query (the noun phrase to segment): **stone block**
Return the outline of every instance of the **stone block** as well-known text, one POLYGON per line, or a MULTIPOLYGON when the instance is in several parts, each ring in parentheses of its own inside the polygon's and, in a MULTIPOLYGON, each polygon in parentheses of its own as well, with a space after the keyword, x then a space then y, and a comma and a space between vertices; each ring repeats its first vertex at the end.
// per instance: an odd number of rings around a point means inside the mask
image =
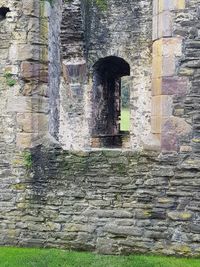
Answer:
POLYGON ((40 23, 38 19, 39 18, 31 17, 28 22, 28 33, 31 33, 29 32, 34 33, 32 32, 36 33, 39 33, 40 31, 40 23))
POLYGON ((181 146, 180 148, 180 152, 183 153, 187 153, 192 152, 192 147, 190 146, 181 146))
POLYGON ((164 11, 171 10, 175 9, 174 8, 174 0, 159 0, 159 11, 160 13, 164 11))
POLYGON ((185 77, 170 76, 166 77, 156 78, 152 79, 152 95, 155 96, 164 95, 168 95, 185 96, 188 91, 189 85, 188 79, 185 77))
POLYGON ((158 5, 158 12, 160 13, 164 11, 169 11, 170 9, 170 11, 174 10, 183 9, 185 8, 185 0, 158 0, 159 4, 158 5))
POLYGON ((161 138, 161 146, 163 151, 179 151, 179 142, 180 138, 184 136, 187 136, 191 133, 192 129, 191 125, 185 122, 185 120, 181 118, 172 116, 168 119, 167 119, 163 125, 162 129, 161 138))
POLYGON ((9 60, 12 62, 18 61, 31 60, 39 60, 40 58, 40 47, 36 45, 24 44, 13 44, 10 46, 9 53, 9 60))
POLYGON ((159 116, 168 117, 172 115, 172 97, 170 96, 161 95, 159 96, 153 96, 152 99, 152 116, 159 116))
POLYGON ((186 1, 184 0, 175 0, 175 8, 178 9, 184 9, 186 6, 186 1))
POLYGON ((159 13, 158 18, 158 36, 159 38, 166 37, 171 37, 172 35, 173 28, 172 25, 172 15, 169 11, 165 11, 161 13, 159 13))
POLYGON ((63 71, 64 79, 69 83, 84 83, 86 79, 86 62, 84 61, 73 62, 63 61, 63 71))
POLYGON ((162 131, 161 138, 161 150, 164 152, 178 152, 179 148, 178 138, 177 137, 175 133, 170 133, 166 134, 166 133, 162 131))
POLYGON ((176 72, 176 56, 181 56, 182 52, 182 42, 181 38, 163 38, 159 40, 158 40, 153 43, 153 61, 152 66, 153 64, 153 69, 152 74, 153 78, 158 78, 162 76, 174 76, 176 72))
POLYGON ((9 98, 7 105, 7 112, 27 113, 35 112, 38 113, 46 113, 46 115, 49 111, 49 108, 48 99, 44 97, 39 97, 35 96, 31 97, 21 96, 15 96, 11 98, 9 98))
POLYGON ((35 42, 41 45, 43 42, 44 41, 46 42, 47 41, 47 37, 45 40, 43 39, 41 39, 40 33, 36 32, 29 32, 27 35, 27 42, 31 44, 34 44, 35 42))
POLYGON ((25 32, 16 31, 12 32, 12 39, 15 40, 15 43, 20 44, 25 44, 27 41, 27 33, 25 32))
MULTIPOLYGON (((1 49, 6 48, 4 49, 8 49, 10 45, 11 44, 7 41, 11 38, 11 34, 9 33, 1 33, 0 36, 0 45, 1 49)), ((0 57, 2 57, 3 54, 1 53, 0 57)))
POLYGON ((157 116, 152 116, 151 119, 151 132, 154 134, 161 134, 162 132, 162 127, 165 122, 167 119, 167 117, 157 116))
POLYGON ((186 67, 184 67, 184 66, 180 68, 179 71, 179 75, 184 76, 189 76, 187 77, 192 76, 193 76, 195 71, 194 69, 186 67))
POLYGON ((186 95, 186 94, 188 90, 189 82, 187 78, 185 77, 177 77, 173 76, 175 77, 163 77, 162 80, 162 88, 161 90, 162 94, 167 95, 171 95, 182 96, 186 95))
POLYGON ((40 131, 48 131, 48 116, 44 114, 36 113, 18 113, 17 116, 17 129, 19 132, 32 133, 36 133, 40 131))
POLYGON ((174 76, 176 71, 175 58, 175 56, 173 55, 169 55, 171 56, 165 56, 167 57, 163 56, 162 59, 162 76, 174 76))
POLYGON ((180 221, 187 221, 191 219, 192 217, 192 213, 190 212, 185 211, 181 212, 175 211, 170 211, 172 212, 168 212, 167 216, 168 214, 168 216, 171 220, 180 221))
POLYGON ((21 77, 26 80, 30 81, 31 80, 37 80, 41 82, 48 82, 48 68, 46 64, 42 64, 34 62, 23 61, 21 64, 21 77))
POLYGON ((180 37, 175 37, 171 38, 162 38, 162 55, 166 57, 174 56, 178 56, 178 57, 182 55, 182 38, 180 37))
POLYGON ((46 132, 41 132, 39 133, 17 133, 16 138, 16 144, 17 148, 22 149, 30 148, 44 143, 44 139, 46 136, 46 132))
MULTIPOLYGON (((155 133, 152 131, 157 131, 152 129, 151 128, 151 133, 142 140, 142 144, 144 149, 150 151, 160 151, 160 145, 161 147, 160 138, 160 134, 155 133)), ((151 122, 152 124, 155 122, 151 122)), ((156 126, 151 126, 154 127, 156 126)), ((156 129, 155 127, 154 129, 156 129)))
MULTIPOLYGON (((9 54, 8 51, 8 47, 3 47, 2 49, 1 47, 1 52, 0 57, 1 63, 0 67, 2 68, 6 65, 8 58, 9 54)), ((5 43, 7 42, 6 40, 5 43)), ((1 39, 0 41, 1 43, 1 39)))
POLYGON ((24 133, 20 133, 20 134, 18 133, 16 137, 16 144, 18 148, 29 148, 31 147, 32 139, 32 134, 28 133, 30 134, 24 133))
POLYGON ((43 96, 47 97, 48 95, 48 84, 46 83, 40 83, 40 82, 36 80, 33 80, 31 81, 27 83, 26 82, 23 88, 21 88, 21 93, 25 96, 30 96, 34 95, 43 96))
POLYGON ((48 45, 48 29, 47 25, 41 26, 38 24, 38 20, 35 19, 35 18, 31 18, 33 19, 29 20, 29 24, 28 28, 31 30, 28 30, 27 39, 27 41, 31 44, 38 43, 36 44, 43 45, 48 45))
POLYGON ((26 0, 22 0, 23 12, 26 15, 30 16, 39 17, 40 13, 40 1, 26 0))

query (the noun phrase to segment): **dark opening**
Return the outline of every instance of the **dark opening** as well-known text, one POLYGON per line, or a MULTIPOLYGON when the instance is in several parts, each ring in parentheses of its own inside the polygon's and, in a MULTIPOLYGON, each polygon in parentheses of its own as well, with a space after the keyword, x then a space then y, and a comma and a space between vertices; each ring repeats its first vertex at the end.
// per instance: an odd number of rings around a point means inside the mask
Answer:
POLYGON ((120 131, 121 99, 121 76, 130 76, 130 67, 128 63, 123 59, 115 56, 111 56, 100 59, 94 66, 93 87, 93 103, 92 126, 92 134, 94 138, 98 138, 99 145, 106 147, 120 147, 122 144, 122 137, 124 132, 120 131))
POLYGON ((0 10, 0 21, 4 20, 6 18, 6 14, 11 11, 10 10, 10 9, 6 7, 1 7, 0 10))

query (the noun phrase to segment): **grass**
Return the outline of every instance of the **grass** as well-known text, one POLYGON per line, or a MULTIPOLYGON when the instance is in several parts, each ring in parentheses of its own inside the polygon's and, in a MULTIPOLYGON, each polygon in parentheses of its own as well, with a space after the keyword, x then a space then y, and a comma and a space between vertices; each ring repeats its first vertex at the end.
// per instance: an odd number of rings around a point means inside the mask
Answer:
POLYGON ((123 131, 129 131, 130 129, 130 110, 125 108, 124 107, 121 111, 121 119, 120 130, 123 131))
POLYGON ((195 259, 175 258, 171 257, 151 256, 141 256, 137 255, 133 256, 102 256, 90 253, 82 253, 65 251, 61 250, 51 249, 38 249, 16 248, 0 248, 0 267, 200 267, 200 259, 195 259))

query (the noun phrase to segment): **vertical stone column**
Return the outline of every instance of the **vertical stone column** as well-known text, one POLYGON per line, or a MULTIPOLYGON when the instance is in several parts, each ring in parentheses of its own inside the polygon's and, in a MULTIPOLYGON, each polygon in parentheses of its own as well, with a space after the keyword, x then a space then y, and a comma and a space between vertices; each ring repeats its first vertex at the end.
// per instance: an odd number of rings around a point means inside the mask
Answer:
POLYGON ((17 82, 19 87, 14 94, 10 93, 7 106, 7 112, 16 116, 16 146, 21 149, 28 148, 42 142, 48 131, 47 116, 49 108, 48 107, 47 89, 48 75, 48 16, 49 2, 45 1, 23 0, 20 7, 20 16, 16 17, 16 23, 12 38, 12 43, 9 50, 9 59, 11 66, 15 66, 18 70, 18 80, 17 82))
POLYGON ((156 135, 160 141, 161 151, 178 151, 179 149, 177 128, 177 124, 183 128, 187 127, 185 122, 173 116, 173 96, 177 95, 180 96, 186 92, 187 88, 187 79, 182 77, 178 77, 176 68, 177 58, 182 55, 182 37, 174 36, 173 31, 173 18, 174 12, 185 8, 185 0, 153 0, 153 62, 152 85, 152 115, 151 119, 152 133, 156 135))

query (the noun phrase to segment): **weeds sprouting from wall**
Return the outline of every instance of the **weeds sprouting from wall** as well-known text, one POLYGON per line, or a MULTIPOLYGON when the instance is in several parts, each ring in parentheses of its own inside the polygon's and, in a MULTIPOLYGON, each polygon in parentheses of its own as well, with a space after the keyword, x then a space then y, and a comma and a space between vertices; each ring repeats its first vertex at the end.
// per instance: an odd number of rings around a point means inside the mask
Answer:
POLYGON ((9 87, 13 87, 16 83, 16 81, 17 80, 13 79, 13 75, 11 73, 7 72, 4 74, 4 78, 6 79, 6 83, 9 87))
POLYGON ((23 161, 24 165, 26 168, 26 169, 30 170, 32 167, 33 162, 32 159, 32 155, 30 151, 24 151, 22 157, 23 157, 23 161))

